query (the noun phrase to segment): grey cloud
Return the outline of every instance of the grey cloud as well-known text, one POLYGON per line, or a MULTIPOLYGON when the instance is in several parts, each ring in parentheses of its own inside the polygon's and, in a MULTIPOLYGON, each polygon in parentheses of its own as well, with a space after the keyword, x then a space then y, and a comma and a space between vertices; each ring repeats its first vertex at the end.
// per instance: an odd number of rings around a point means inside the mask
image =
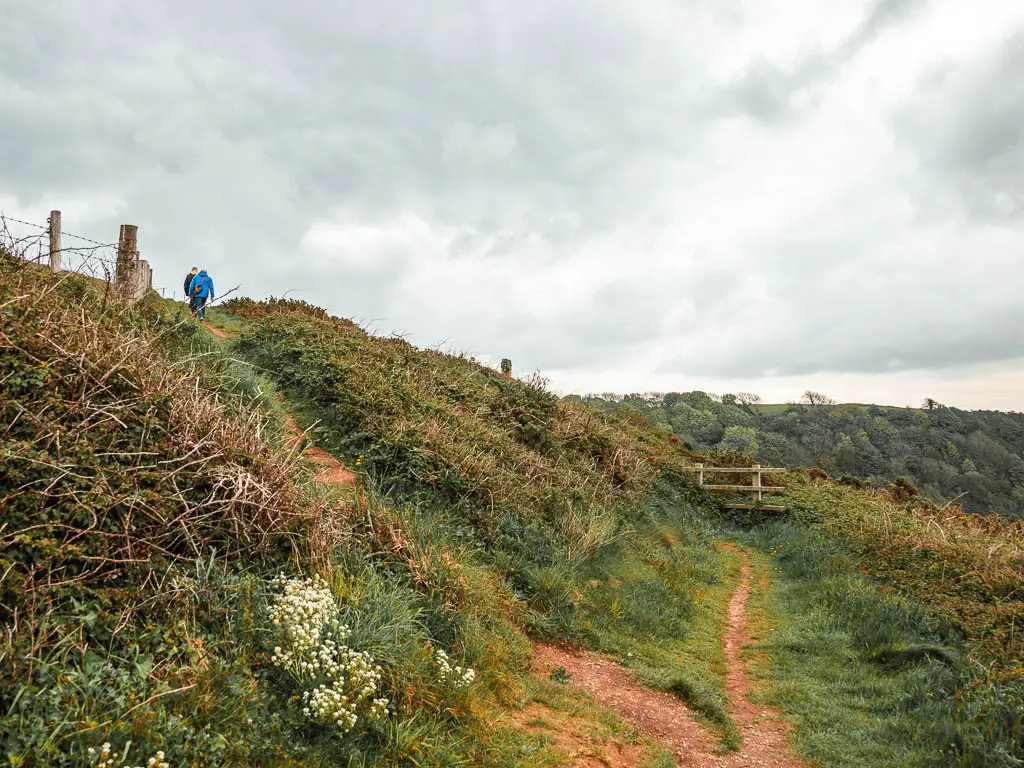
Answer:
MULTIPOLYGON (((892 157, 846 136, 848 154, 819 178, 802 166, 804 145, 793 143, 803 110, 842 83, 850 63, 923 6, 919 0, 877 0, 838 46, 801 41, 792 67, 780 65, 751 42, 740 53, 750 64, 737 82, 720 82, 711 63, 757 15, 738 3, 529 0, 522 2, 264 0, 49 3, 38 0, 5 0, 0 67, 0 165, 5 191, 27 210, 51 200, 108 197, 124 203, 116 215, 82 223, 65 219, 66 230, 114 233, 123 219, 140 225, 141 248, 156 267, 158 284, 177 285, 181 264, 203 263, 225 284, 257 296, 290 290, 339 314, 376 319, 382 332, 398 326, 426 346, 441 339, 483 354, 512 357, 519 367, 593 370, 623 365, 641 350, 662 350, 671 370, 720 375, 824 370, 883 371, 920 365, 938 368, 1019 354, 1019 343, 1002 330, 1021 326, 1008 286, 997 283, 951 303, 906 298, 944 295, 979 276, 961 263, 988 231, 965 223, 955 248, 943 245, 912 286, 890 276, 889 247, 912 247, 932 229, 964 221, 964 211, 1002 230, 1020 220, 1023 178, 1021 53, 1011 44, 975 62, 935 69, 900 110, 887 117, 905 156, 892 157), (747 227, 764 201, 744 193, 767 183, 779 155, 815 194, 779 209, 777 226, 747 227), (307 246, 311 226, 340 220, 385 233, 409 216, 428 234, 359 245, 307 246), (433 276, 455 265, 498 296, 481 306, 469 285, 447 293, 433 276), (532 300, 566 264, 577 265, 580 286, 553 301, 532 300), (932 220, 904 223, 869 203, 876 192, 932 220), (841 197, 850 168, 876 165, 877 185, 841 197), (912 154, 922 166, 898 172, 887 166, 912 154), (509 276, 510 288, 486 280, 490 273, 509 276)), ((1007 253, 1000 264, 1011 273, 1018 257, 1007 253)))
POLYGON ((336 305, 345 307, 344 315, 362 323, 373 321, 373 326, 386 334, 395 328, 395 315, 390 311, 393 306, 393 285, 388 278, 406 268, 412 255, 393 250, 355 263, 347 262, 342 270, 328 259, 295 264, 286 259, 266 268, 271 285, 269 292, 279 297, 290 291, 289 296, 302 299, 320 306, 336 305))
MULTIPOLYGON (((704 375, 743 378, 808 375, 823 372, 848 372, 878 374, 918 370, 953 371, 978 364, 1024 360, 1024 340, 1018 330, 1024 322, 1024 309, 1017 307, 1003 307, 971 319, 964 328, 957 329, 941 325, 928 329, 881 323, 845 324, 842 318, 820 319, 822 327, 815 329, 803 327, 793 335, 762 339, 760 344, 752 345, 742 357, 718 353, 712 349, 702 350, 699 368, 704 375)), ((674 367, 693 369, 693 360, 676 362, 674 367)))
POLYGON ((732 89, 730 106, 735 106, 763 123, 775 123, 791 114, 793 107, 792 100, 795 94, 807 88, 819 79, 822 63, 814 56, 814 64, 807 58, 791 72, 785 72, 775 64, 761 57, 749 64, 746 71, 732 89))
MULTIPOLYGON (((623 203, 612 200, 607 186, 624 172, 624 146, 649 145, 660 155, 686 149, 686 95, 676 86, 659 94, 659 79, 669 83, 669 68, 640 58, 643 30, 611 4, 596 4, 585 13, 567 6, 535 5, 519 15, 496 3, 477 13, 455 5, 409 7, 408 3, 327 3, 304 0, 285 9, 277 3, 252 2, 241 15, 230 7, 180 2, 171 14, 158 4, 134 10, 135 32, 126 36, 113 22, 121 3, 100 3, 88 16, 64 15, 64 34, 76 41, 91 33, 105 50, 97 82, 54 72, 54 63, 40 63, 14 75, 56 88, 53 101, 63 97, 59 86, 93 94, 83 106, 95 119, 72 116, 58 138, 78 155, 85 135, 126 148, 139 141, 134 158, 153 161, 144 134, 171 120, 183 146, 213 132, 228 141, 258 141, 268 161, 285 164, 306 204, 344 196, 358 205, 388 207, 430 194, 435 215, 461 221, 484 213, 467 207, 459 192, 479 186, 479 162, 452 163, 453 132, 499 130, 502 143, 514 140, 517 156, 502 177, 487 169, 496 190, 510 182, 537 195, 526 229, 541 212, 597 200, 602 209, 585 223, 602 227, 623 203), (159 48, 167 29, 181 53, 162 65, 138 53, 159 48), (668 109, 684 117, 669 124, 646 116, 654 109, 668 109), (136 89, 130 71, 153 69, 147 89, 136 89), (635 89, 636 75, 651 81, 652 88, 635 89), (118 112, 117 119, 103 113, 110 107, 118 112)), ((162 164, 179 173, 190 158, 186 152, 169 150, 161 143, 162 164)), ((44 10, 20 3, 34 27, 49 18, 44 10)), ((25 120, 50 126, 50 114, 25 110, 25 120)), ((103 169, 86 165, 78 173, 94 180, 103 169)), ((96 49, 75 51, 74 57, 97 59, 96 49)), ((504 194, 494 191, 481 208, 500 202, 504 194)), ((62 66, 73 71, 75 60, 66 57, 62 66)))
POLYGON ((702 375, 729 378, 807 375, 818 371, 881 374, 912 370, 950 371, 987 362, 1024 360, 1024 305, 1002 279, 1017 275, 1014 253, 994 253, 983 259, 956 245, 941 253, 927 249, 906 253, 886 242, 888 234, 859 229, 853 224, 835 231, 816 232, 812 229, 769 247, 759 261, 756 283, 767 298, 751 301, 743 283, 721 276, 717 302, 697 306, 697 333, 685 337, 682 351, 668 358, 661 370, 668 373, 699 370, 702 375))
POLYGON ((1012 35, 991 53, 956 65, 947 62, 934 67, 920 80, 917 90, 892 116, 894 131, 907 150, 916 154, 929 170, 941 194, 951 190, 959 199, 965 214, 983 220, 1008 220, 1024 218, 1024 29, 1012 35))
POLYGON ((834 63, 839 64, 849 61, 886 31, 889 27, 907 20, 913 13, 925 4, 926 0, 875 0, 864 19, 851 35, 841 44, 834 55, 834 63))
POLYGON ((868 10, 864 19, 842 42, 829 51, 813 50, 807 52, 790 67, 785 69, 763 57, 758 57, 750 62, 742 76, 733 84, 727 102, 727 108, 735 108, 766 124, 774 124, 792 117, 818 101, 820 91, 840 73, 842 68, 891 27, 907 19, 915 10, 923 5, 924 0, 875 0, 868 10))
POLYGON ((510 355, 513 360, 529 360, 543 369, 562 368, 584 365, 595 359, 594 349, 600 350, 597 356, 610 358, 627 357, 662 334, 666 309, 682 299, 677 288, 668 283, 652 281, 638 277, 623 277, 611 281, 592 292, 586 301, 575 300, 545 316, 511 313, 501 321, 496 336, 501 339, 502 349, 494 351, 510 355))

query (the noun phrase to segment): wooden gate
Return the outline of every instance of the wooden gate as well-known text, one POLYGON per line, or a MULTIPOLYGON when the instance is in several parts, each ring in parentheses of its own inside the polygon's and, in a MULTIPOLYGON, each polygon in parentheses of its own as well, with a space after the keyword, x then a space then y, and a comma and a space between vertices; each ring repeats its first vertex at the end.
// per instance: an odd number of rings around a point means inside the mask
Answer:
MULTIPOLYGON (((703 463, 699 463, 685 469, 698 473, 698 486, 705 490, 729 492, 750 493, 755 497, 757 502, 761 502, 764 493, 776 493, 784 490, 783 486, 769 486, 763 485, 763 474, 782 473, 790 471, 786 468, 762 467, 758 464, 748 468, 726 467, 706 467, 703 463), (731 484, 705 483, 705 474, 711 475, 718 474, 751 474, 751 485, 731 484)), ((725 507, 736 509, 750 509, 755 505, 750 503, 726 503, 725 507)), ((777 505, 769 505, 759 504, 760 509, 783 511, 785 507, 777 505)))

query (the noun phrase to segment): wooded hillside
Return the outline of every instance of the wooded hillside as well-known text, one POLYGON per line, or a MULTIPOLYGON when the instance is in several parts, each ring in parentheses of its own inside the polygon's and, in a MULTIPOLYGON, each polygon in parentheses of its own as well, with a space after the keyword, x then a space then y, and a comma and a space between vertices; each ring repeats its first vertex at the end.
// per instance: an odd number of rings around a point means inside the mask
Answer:
POLYGON ((835 477, 851 476, 881 487, 902 476, 908 478, 932 501, 941 505, 955 498, 968 512, 997 511, 1008 516, 1024 516, 1024 414, 993 411, 966 411, 929 401, 929 407, 918 409, 852 404, 835 405, 825 402, 764 406, 752 396, 725 395, 719 398, 702 392, 672 393, 661 395, 604 396, 581 398, 609 412, 623 405, 641 411, 657 424, 669 429, 693 448, 726 452, 735 451, 753 455, 763 464, 799 467, 820 467, 835 477))

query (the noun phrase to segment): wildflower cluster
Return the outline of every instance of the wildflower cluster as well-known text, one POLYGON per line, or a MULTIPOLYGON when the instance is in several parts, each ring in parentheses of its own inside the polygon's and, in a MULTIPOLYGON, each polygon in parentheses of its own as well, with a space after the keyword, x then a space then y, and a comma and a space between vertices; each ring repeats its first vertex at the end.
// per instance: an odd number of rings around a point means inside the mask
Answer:
POLYGON ((435 661, 438 666, 440 680, 456 690, 468 688, 475 679, 475 669, 452 665, 448 655, 442 649, 437 649, 435 653, 435 661))
POLYGON ((327 725, 335 725, 346 732, 354 728, 360 716, 368 720, 379 720, 386 716, 388 700, 376 696, 381 679, 381 668, 375 665, 371 654, 352 650, 344 644, 351 633, 348 627, 340 623, 333 595, 322 579, 290 579, 280 576, 275 580, 282 592, 272 599, 269 606, 273 622, 279 629, 280 645, 274 648, 272 662, 289 673, 305 690, 302 695, 303 714, 312 721, 327 725))
POLYGON ((284 652, 275 649, 275 655, 280 658, 279 664, 285 666, 314 651, 318 646, 324 626, 338 613, 332 592, 319 576, 307 579, 289 579, 280 574, 273 582, 283 591, 272 599, 269 606, 273 622, 281 631, 282 638, 289 648, 284 652))
MULTIPOLYGON (((132 768, 122 762, 112 754, 112 745, 108 742, 102 745, 98 753, 96 749, 91 747, 87 750, 90 768, 132 768)), ((169 764, 165 760, 165 752, 157 751, 155 755, 149 758, 145 766, 135 766, 134 768, 169 768, 169 764)))

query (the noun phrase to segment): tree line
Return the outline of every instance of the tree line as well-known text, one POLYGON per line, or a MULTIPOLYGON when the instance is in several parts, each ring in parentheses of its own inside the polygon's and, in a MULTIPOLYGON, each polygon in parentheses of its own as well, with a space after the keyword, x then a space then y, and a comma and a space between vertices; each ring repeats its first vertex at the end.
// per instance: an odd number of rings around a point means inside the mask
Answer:
POLYGON ((1024 414, 994 411, 967 411, 942 405, 929 397, 919 409, 857 404, 838 405, 821 393, 807 391, 799 403, 768 405, 752 392, 718 396, 699 391, 643 394, 571 396, 609 412, 625 407, 639 411, 654 423, 677 435, 684 444, 696 450, 746 453, 765 465, 822 468, 834 477, 853 477, 879 487, 888 485, 900 476, 910 479, 927 498, 940 505, 954 500, 971 512, 997 511, 1008 516, 1024 517, 1024 414))

